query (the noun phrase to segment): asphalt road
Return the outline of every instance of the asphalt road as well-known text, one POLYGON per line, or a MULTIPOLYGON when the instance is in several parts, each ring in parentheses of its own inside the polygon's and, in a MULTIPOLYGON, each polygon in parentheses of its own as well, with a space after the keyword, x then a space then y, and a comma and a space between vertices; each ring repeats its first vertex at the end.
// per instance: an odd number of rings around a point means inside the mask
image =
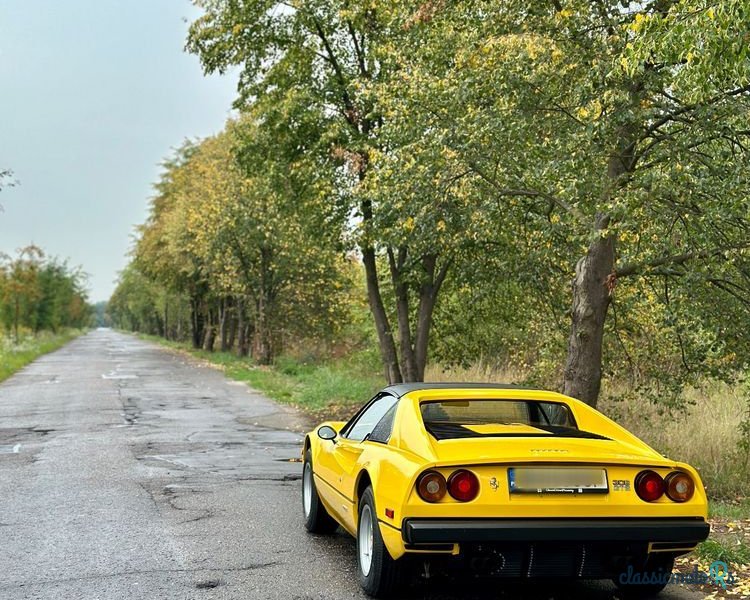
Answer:
MULTIPOLYGON (((244 385, 228 381, 219 371, 132 337, 109 331, 95 331, 40 359, 0 386, 0 599, 328 599, 363 598, 356 580, 354 541, 342 532, 330 537, 309 537, 302 527, 299 481, 301 464, 289 461, 298 457, 304 420, 297 413, 277 405, 244 385)), ((414 578, 403 597, 413 599, 504 598, 605 600, 617 596, 608 584, 539 585, 481 585, 469 579, 414 578)), ((701 598, 701 594, 672 587, 660 596, 666 600, 701 598)))

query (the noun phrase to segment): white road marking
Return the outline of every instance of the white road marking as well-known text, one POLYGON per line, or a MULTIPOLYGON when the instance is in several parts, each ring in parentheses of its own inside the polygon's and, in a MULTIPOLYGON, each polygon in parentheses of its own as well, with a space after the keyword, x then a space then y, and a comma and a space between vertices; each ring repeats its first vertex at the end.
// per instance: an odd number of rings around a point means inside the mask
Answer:
POLYGON ((111 373, 109 374, 102 374, 102 378, 108 380, 134 379, 138 379, 138 376, 133 374, 117 374, 111 373))

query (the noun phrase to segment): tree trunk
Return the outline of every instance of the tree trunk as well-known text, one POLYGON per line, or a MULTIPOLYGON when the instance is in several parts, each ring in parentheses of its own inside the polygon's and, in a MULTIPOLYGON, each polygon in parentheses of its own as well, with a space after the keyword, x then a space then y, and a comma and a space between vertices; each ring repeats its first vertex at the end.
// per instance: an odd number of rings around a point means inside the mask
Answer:
POLYGON ((227 340, 227 350, 225 351, 231 352, 234 348, 237 332, 237 325, 236 304, 234 309, 227 320, 228 335, 227 340))
MULTIPOLYGON (((565 394, 576 398, 592 406, 596 406, 601 385, 602 367, 602 347, 605 322, 615 279, 615 237, 606 231, 610 224, 610 215, 599 211, 594 218, 594 238, 585 255, 577 263, 572 288, 572 320, 565 366, 563 390, 565 394)), ((635 153, 639 131, 635 123, 626 121, 620 130, 620 137, 616 147, 608 160, 606 177, 608 184, 602 198, 602 205, 611 200, 613 192, 621 185, 623 176, 633 171, 637 161, 635 153)), ((634 104, 640 103, 642 86, 634 82, 630 92, 634 104)))
POLYGON ((384 370, 385 377, 389 384, 402 383, 402 378, 395 343, 388 319, 381 296, 378 279, 376 259, 374 248, 365 246, 362 250, 365 270, 369 305, 374 318, 384 370))
POLYGON ((403 381, 408 382, 419 381, 415 361, 411 330, 408 287, 404 281, 402 272, 407 256, 407 251, 406 247, 400 247, 396 256, 391 248, 387 249, 392 282, 394 288, 397 312, 400 355, 400 368, 403 381))
POLYGON ((19 343, 19 327, 20 311, 19 300, 16 295, 15 301, 14 322, 14 336, 15 344, 18 345, 19 343))
POLYGON ((449 258, 436 274, 437 260, 437 255, 428 255, 423 258, 422 263, 425 273, 424 283, 420 287, 420 300, 417 315, 417 321, 415 331, 414 358, 417 377, 416 381, 424 381, 425 371, 428 353, 429 335, 431 330, 433 314, 438 295, 452 262, 449 258))
POLYGON ((271 364, 273 356, 270 332, 267 320, 265 301, 262 293, 256 303, 256 314, 253 341, 253 356, 258 364, 265 365, 271 364))
POLYGON ((609 215, 597 214, 595 221, 596 239, 591 243, 585 256, 578 261, 572 286, 572 323, 564 372, 564 393, 595 407, 600 390, 602 366, 602 346, 605 321, 610 300, 610 289, 609 282, 614 270, 615 250, 614 238, 604 233, 609 223, 609 215))
POLYGON ((228 298, 222 298, 220 306, 220 318, 219 322, 220 340, 220 350, 226 353, 229 349, 229 330, 231 306, 228 298))
POLYGON ((209 308, 208 313, 208 324, 205 331, 205 337, 203 347, 203 349, 210 352, 214 352, 214 347, 216 335, 216 310, 209 308))
POLYGON ((246 310, 244 298, 238 298, 237 305, 237 355, 240 357, 245 357, 249 355, 248 332, 248 326, 246 322, 246 310))
POLYGON ((170 339, 169 328, 169 309, 168 311, 169 303, 169 295, 165 293, 164 309, 163 313, 164 331, 164 339, 170 339))
POLYGON ((191 322, 192 344, 194 349, 200 349, 204 340, 205 317, 202 310, 202 301, 197 297, 192 297, 190 302, 191 304, 191 322))

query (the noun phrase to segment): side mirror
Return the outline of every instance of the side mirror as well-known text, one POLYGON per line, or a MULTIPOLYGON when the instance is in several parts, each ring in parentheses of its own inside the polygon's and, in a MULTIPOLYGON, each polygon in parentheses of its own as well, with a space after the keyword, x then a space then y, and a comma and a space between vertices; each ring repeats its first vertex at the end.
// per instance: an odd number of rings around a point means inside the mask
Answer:
POLYGON ((319 428, 317 432, 319 437, 324 440, 329 440, 334 441, 338 434, 332 427, 326 425, 319 428))

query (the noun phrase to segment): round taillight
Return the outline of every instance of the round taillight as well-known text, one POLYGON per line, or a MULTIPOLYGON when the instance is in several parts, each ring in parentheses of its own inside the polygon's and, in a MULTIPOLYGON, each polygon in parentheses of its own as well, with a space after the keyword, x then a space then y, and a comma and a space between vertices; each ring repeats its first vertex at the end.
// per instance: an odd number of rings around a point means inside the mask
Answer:
POLYGON ((427 471, 419 477, 417 484, 417 489, 420 497, 427 502, 438 502, 446 495, 446 481, 442 474, 436 471, 427 471))
POLYGON ((479 492, 479 482, 476 476, 471 472, 467 470, 457 470, 448 478, 448 491, 453 498, 460 501, 465 502, 475 499, 479 492))
POLYGON ((665 483, 662 477, 654 471, 650 470, 646 470, 639 473, 635 480, 635 489, 638 496, 645 501, 649 502, 653 502, 659 499, 665 493, 665 483))
POLYGON ((665 478, 666 493, 669 498, 676 502, 685 502, 691 499, 695 491, 695 484, 692 478, 687 473, 681 472, 672 472, 665 478))

